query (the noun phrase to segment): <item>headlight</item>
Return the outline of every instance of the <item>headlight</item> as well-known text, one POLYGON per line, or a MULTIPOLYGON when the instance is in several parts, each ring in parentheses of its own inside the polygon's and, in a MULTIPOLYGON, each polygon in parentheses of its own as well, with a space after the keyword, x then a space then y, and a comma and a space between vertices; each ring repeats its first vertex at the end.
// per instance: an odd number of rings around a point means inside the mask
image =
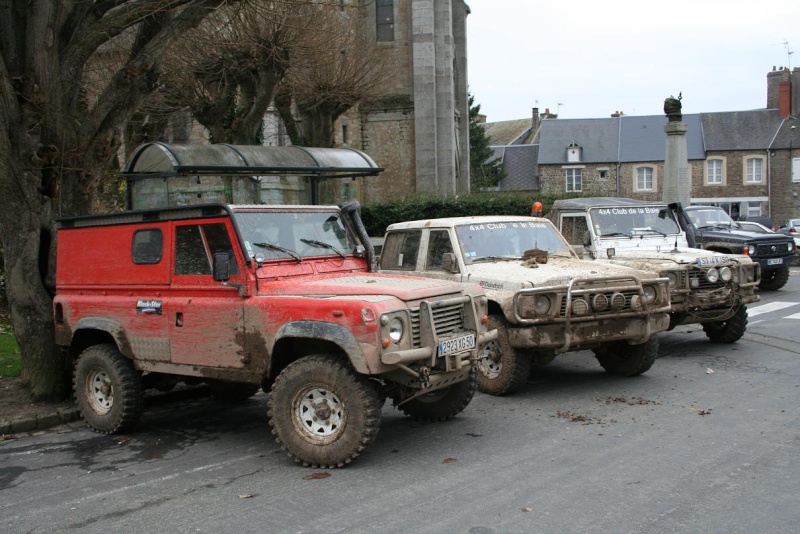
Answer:
POLYGON ((666 275, 667 279, 668 277, 669 288, 672 289, 676 287, 678 283, 678 277, 676 273, 672 272, 668 272, 666 275))
POLYGON ((719 269, 719 275, 721 279, 725 282, 727 282, 731 280, 733 276, 733 272, 731 268, 729 267, 722 267, 720 268, 719 269))
POLYGON ((745 253, 745 254, 750 255, 754 255, 756 252, 756 246, 754 245, 749 245, 746 250, 745 253))
POLYGON ((545 315, 550 311, 551 305, 550 299, 544 295, 536 295, 534 299, 534 310, 536 314, 541 315, 545 315))
POLYGON ((790 242, 791 243, 787 243, 787 249, 790 253, 791 252, 794 250, 794 243, 790 242))
POLYGON ((389 324, 389 338, 395 343, 399 342, 403 335, 403 322, 399 318, 394 317, 389 324))
POLYGON ((706 273, 706 277, 708 281, 712 283, 716 283, 719 279, 719 273, 716 268, 710 268, 706 273))
POLYGON ((643 290, 645 302, 649 303, 653 303, 656 299, 657 293, 656 289, 652 286, 643 286, 643 290))

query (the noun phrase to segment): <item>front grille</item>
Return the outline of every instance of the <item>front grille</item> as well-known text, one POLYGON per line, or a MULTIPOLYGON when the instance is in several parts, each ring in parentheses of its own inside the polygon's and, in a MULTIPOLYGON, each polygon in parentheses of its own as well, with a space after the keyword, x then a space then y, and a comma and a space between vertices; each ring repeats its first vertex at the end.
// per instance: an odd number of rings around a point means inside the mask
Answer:
POLYGON ((775 244, 760 244, 756 245, 756 256, 760 258, 782 257, 788 255, 786 243, 779 243, 775 244))
MULTIPOLYGON (((446 337, 452 334, 464 331, 464 307, 469 303, 456 303, 458 304, 446 305, 433 309, 434 330, 437 337, 446 337)), ((416 349, 421 346, 420 335, 420 313, 419 308, 411 308, 411 325, 413 345, 416 349)))

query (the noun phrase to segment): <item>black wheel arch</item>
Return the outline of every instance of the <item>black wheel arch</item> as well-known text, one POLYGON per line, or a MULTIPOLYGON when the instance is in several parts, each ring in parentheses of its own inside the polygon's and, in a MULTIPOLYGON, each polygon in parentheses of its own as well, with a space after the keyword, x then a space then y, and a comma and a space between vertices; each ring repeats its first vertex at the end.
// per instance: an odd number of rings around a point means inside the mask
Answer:
POLYGON ((356 372, 368 374, 368 369, 364 352, 352 332, 342 325, 320 321, 301 320, 284 324, 278 331, 275 337, 271 354, 268 376, 273 378, 288 365, 298 359, 311 354, 329 354, 336 355, 347 361, 356 372))

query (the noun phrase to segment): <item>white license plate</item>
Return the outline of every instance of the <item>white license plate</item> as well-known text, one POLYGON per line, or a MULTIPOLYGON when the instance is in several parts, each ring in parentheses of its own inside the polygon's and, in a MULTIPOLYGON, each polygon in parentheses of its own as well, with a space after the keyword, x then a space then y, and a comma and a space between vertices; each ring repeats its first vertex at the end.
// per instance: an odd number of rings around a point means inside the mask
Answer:
POLYGON ((443 356, 449 354, 466 351, 475 348, 475 342, 476 338, 475 334, 471 333, 439 342, 438 349, 439 356, 443 356))
POLYGON ((779 265, 783 263, 783 258, 774 258, 772 259, 768 259, 767 261, 767 265, 779 265))
POLYGON ((700 257, 696 259, 696 264, 701 267, 704 266, 723 264, 727 264, 731 262, 728 257, 720 255, 718 256, 700 257))

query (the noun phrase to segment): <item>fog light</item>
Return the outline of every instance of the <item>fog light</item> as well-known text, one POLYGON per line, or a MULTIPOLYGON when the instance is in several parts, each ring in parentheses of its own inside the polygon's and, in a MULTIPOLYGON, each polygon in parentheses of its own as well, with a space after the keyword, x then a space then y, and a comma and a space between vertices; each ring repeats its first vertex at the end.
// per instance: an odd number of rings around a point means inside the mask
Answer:
POLYGON ((642 305, 641 298, 637 295, 635 295, 631 297, 630 306, 631 304, 631 309, 638 311, 642 309, 642 305))
POLYGON ((733 277, 733 272, 731 268, 729 267, 723 267, 719 268, 719 275, 722 280, 726 282, 730 281, 733 277))
POLYGON ((619 310, 625 307, 626 300, 625 296, 621 293, 613 293, 611 300, 611 305, 613 309, 619 310))
POLYGON ((690 286, 693 288, 697 288, 700 286, 700 282, 698 278, 692 278, 690 281, 690 286))
POLYGON ((608 297, 604 294, 600 293, 593 297, 592 302, 594 310, 599 312, 604 311, 608 308, 609 302, 608 297))
POLYGON ((716 268, 710 268, 706 273, 706 277, 709 282, 711 283, 715 283, 720 280, 719 279, 719 273, 716 268))
POLYGON ((574 315, 582 316, 587 314, 589 310, 589 306, 587 301, 583 299, 574 299, 572 303, 572 310, 574 315))

